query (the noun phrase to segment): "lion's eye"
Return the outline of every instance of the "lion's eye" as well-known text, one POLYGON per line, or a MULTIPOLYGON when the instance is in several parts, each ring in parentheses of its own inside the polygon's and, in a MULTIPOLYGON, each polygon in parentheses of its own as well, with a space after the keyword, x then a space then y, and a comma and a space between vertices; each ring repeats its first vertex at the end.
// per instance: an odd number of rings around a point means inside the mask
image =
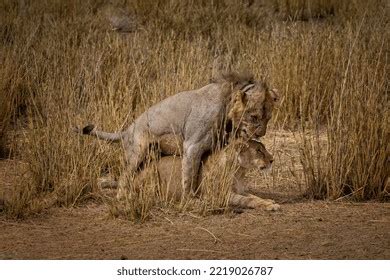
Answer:
POLYGON ((263 153, 261 149, 258 149, 257 152, 258 153, 262 155, 263 155, 263 153))
POLYGON ((260 120, 258 119, 260 119, 258 115, 251 115, 250 119, 251 117, 251 121, 256 122, 260 120))

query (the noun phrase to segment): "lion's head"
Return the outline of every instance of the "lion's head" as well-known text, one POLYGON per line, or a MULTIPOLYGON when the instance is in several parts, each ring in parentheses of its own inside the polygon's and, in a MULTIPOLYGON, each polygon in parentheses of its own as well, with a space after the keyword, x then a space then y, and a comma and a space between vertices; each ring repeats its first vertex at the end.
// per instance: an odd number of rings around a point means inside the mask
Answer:
POLYGON ((268 123, 272 116, 273 107, 279 102, 280 97, 276 89, 270 89, 265 82, 256 82, 248 81, 239 85, 239 88, 234 91, 230 106, 228 113, 228 119, 233 122, 233 126, 238 136, 248 140, 253 139, 258 139, 265 135, 268 123))
POLYGON ((270 154, 262 143, 254 140, 251 140, 247 142, 242 142, 238 145, 240 146, 237 153, 237 159, 240 167, 247 169, 255 169, 262 170, 271 169, 273 161, 273 156, 270 154))

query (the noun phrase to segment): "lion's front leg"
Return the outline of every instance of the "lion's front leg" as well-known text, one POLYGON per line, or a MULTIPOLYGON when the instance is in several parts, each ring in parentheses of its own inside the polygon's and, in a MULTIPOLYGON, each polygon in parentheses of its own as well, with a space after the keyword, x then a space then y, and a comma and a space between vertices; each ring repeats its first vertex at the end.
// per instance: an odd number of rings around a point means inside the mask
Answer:
POLYGON ((253 201, 253 203, 257 206, 254 208, 259 207, 265 207, 266 210, 271 211, 275 211, 280 209, 280 205, 274 202, 276 201, 269 199, 264 199, 254 195, 250 194, 248 194, 248 198, 249 196, 253 201))
POLYGON ((182 185, 183 191, 182 195, 184 196, 187 194, 193 193, 194 190, 197 186, 198 175, 201 159, 201 157, 204 152, 201 145, 188 145, 184 144, 184 152, 182 162, 182 185))
POLYGON ((263 199, 254 195, 249 194, 247 195, 243 195, 235 193, 232 193, 230 197, 229 204, 231 206, 239 207, 244 208, 264 208, 269 211, 275 211, 280 209, 280 205, 276 204, 273 200, 267 199, 263 199))

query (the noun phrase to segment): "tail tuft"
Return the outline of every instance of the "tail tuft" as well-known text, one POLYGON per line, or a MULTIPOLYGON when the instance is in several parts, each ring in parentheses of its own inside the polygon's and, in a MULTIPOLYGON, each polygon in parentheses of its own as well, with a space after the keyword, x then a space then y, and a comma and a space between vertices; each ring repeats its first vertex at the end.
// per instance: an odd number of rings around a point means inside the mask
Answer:
POLYGON ((85 134, 90 134, 95 127, 94 125, 90 124, 86 126, 82 129, 82 133, 85 134))

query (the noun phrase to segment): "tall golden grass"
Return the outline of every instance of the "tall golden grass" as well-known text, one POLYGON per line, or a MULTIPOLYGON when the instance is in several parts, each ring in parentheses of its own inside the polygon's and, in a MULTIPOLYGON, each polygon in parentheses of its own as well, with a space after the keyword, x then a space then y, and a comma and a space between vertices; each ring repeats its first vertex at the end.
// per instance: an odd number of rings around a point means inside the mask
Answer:
POLYGON ((358 199, 380 198, 386 196, 385 185, 389 172, 389 77, 389 5, 385 0, 365 1, 285 0, 271 1, 161 1, 89 1, 73 0, 17 1, 5 0, 0 2, 0 137, 0 146, 4 151, 8 145, 5 137, 18 131, 14 156, 29 164, 29 181, 18 185, 15 199, 8 203, 7 211, 19 217, 31 211, 31 202, 50 194, 55 205, 73 206, 89 197, 98 197, 99 191, 96 187, 96 179, 107 173, 118 174, 122 164, 120 147, 75 135, 70 128, 91 122, 103 129, 113 131, 125 127, 138 115, 155 102, 182 90, 197 88, 207 83, 212 75, 212 66, 217 58, 224 68, 247 69, 259 77, 264 77, 281 92, 283 98, 279 109, 274 115, 273 127, 301 130, 302 142, 301 149, 304 172, 309 193, 315 197, 335 199, 346 196, 358 199), (134 32, 119 33, 112 30, 110 17, 119 15, 128 18, 134 26, 134 32), (325 142, 318 139, 326 135, 325 142))

